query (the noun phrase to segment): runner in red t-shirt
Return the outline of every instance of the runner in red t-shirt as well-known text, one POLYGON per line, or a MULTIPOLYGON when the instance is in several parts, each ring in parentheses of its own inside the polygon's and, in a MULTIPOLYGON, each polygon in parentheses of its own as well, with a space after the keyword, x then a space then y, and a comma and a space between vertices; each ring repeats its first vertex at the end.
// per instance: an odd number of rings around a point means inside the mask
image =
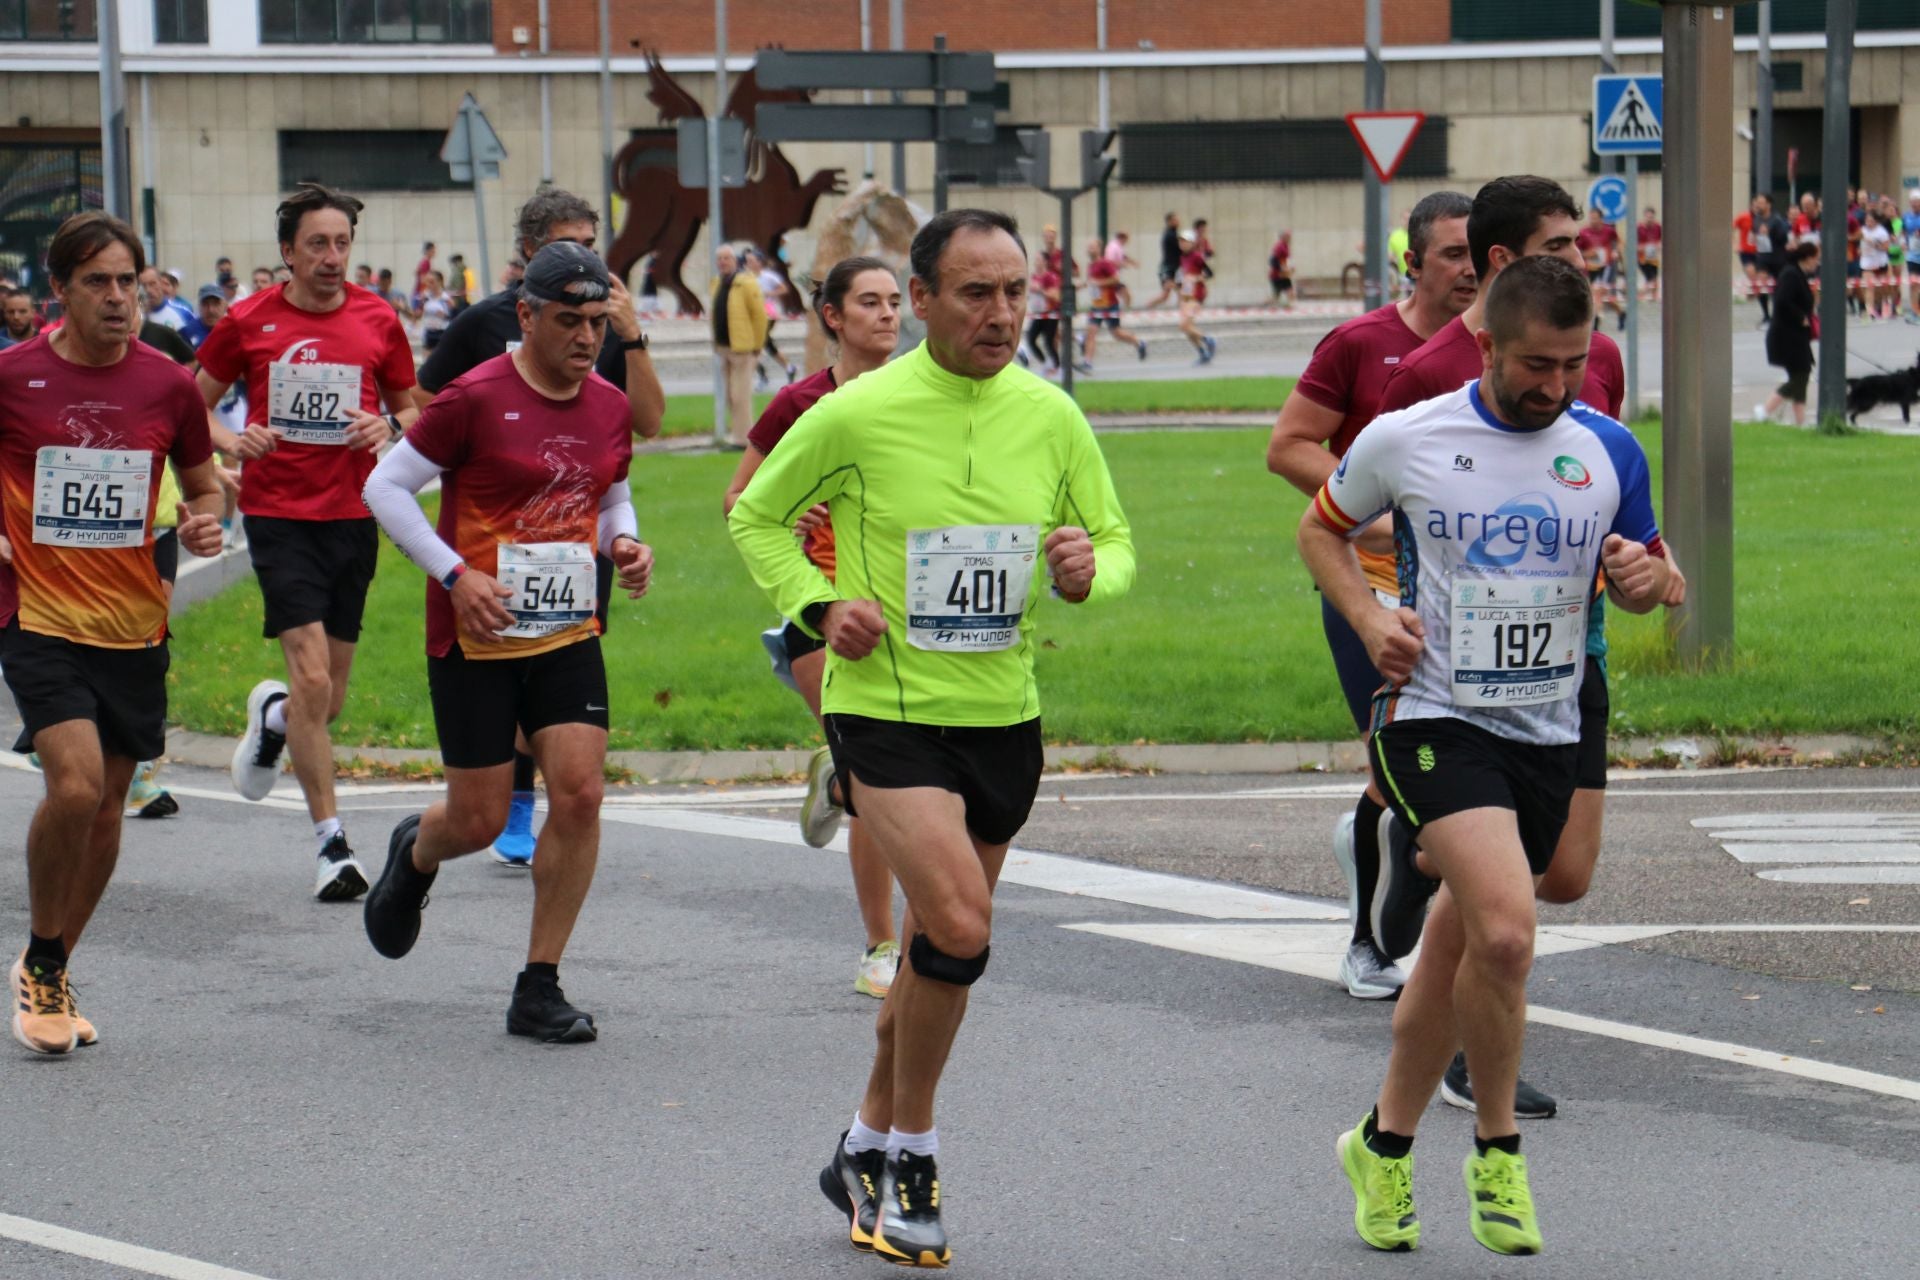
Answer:
MULTIPOLYGON (((1318 344, 1306 370, 1283 405, 1267 451, 1267 466, 1310 497, 1319 492, 1362 427, 1371 421, 1388 376, 1400 360, 1473 302, 1476 290, 1465 225, 1471 202, 1455 191, 1427 195, 1413 209, 1409 223, 1409 260, 1417 278, 1412 296, 1339 325, 1318 344)), ((1356 998, 1392 999, 1406 975, 1378 950, 1367 918, 1379 865, 1379 838, 1386 806, 1371 781, 1351 818, 1343 818, 1335 833, 1335 848, 1349 883, 1353 934, 1341 967, 1341 979, 1356 998)), ((1372 697, 1384 682, 1368 657, 1363 643, 1341 615, 1323 600, 1321 612, 1338 679, 1358 731, 1366 735, 1372 697)), ((1398 594, 1390 529, 1384 525, 1361 536, 1362 560, 1375 591, 1398 594)))
MULTIPOLYGON (((1394 412, 1455 391, 1482 376, 1490 336, 1484 336, 1486 287, 1510 264, 1528 256, 1558 256, 1578 267, 1586 264, 1579 246, 1578 204, 1559 184, 1530 175, 1495 179, 1476 193, 1468 223, 1471 252, 1482 292, 1474 304, 1404 360, 1390 376, 1378 403, 1378 414, 1394 412)), ((1603 603, 1596 595, 1580 694, 1581 733, 1576 790, 1553 859, 1535 891, 1541 900, 1568 904, 1585 897, 1599 852, 1608 759, 1609 698, 1606 680, 1603 603)), ((1618 420, 1626 394, 1619 348, 1606 334, 1593 333, 1578 399, 1618 420)), ((1524 1119, 1553 1115, 1557 1107, 1553 1099, 1522 1081, 1515 1112, 1524 1119)), ((1472 1099, 1464 1057, 1456 1057, 1444 1082, 1450 1099, 1472 1099)), ((1667 604, 1684 600, 1685 583, 1671 557, 1667 604)), ((1455 465, 1470 472, 1472 459, 1461 459, 1455 465)))
POLYGON ((214 424, 215 446, 244 460, 238 500, 263 601, 265 636, 281 641, 289 681, 261 681, 247 698, 247 729, 235 752, 230 771, 239 794, 256 801, 270 794, 288 752, 313 821, 318 847, 315 895, 322 901, 350 901, 366 891, 366 880, 337 817, 329 724, 341 711, 378 549, 378 532, 359 495, 378 450, 418 415, 409 393, 416 382, 411 350, 392 308, 375 295, 345 281, 360 201, 317 184, 305 183, 277 209, 278 241, 292 280, 246 299, 213 329, 199 350, 201 393, 210 411, 235 381, 244 377, 249 389, 247 427, 239 437, 214 424))
POLYGON ((1025 344, 1034 357, 1043 360, 1042 373, 1050 378, 1058 374, 1061 356, 1058 341, 1062 278, 1047 256, 1043 255, 1030 279, 1030 315, 1025 344))
MULTIPOLYGON (((898 344, 902 293, 892 269, 876 257, 852 257, 835 265, 815 292, 814 309, 822 327, 837 348, 836 362, 779 391, 749 433, 749 444, 722 501, 728 514, 762 463, 810 406, 837 388, 886 363, 898 344)), ((866 941, 854 984, 857 992, 884 998, 898 969, 899 952, 892 908, 892 875, 885 860, 858 819, 849 819, 849 855, 866 941)), ((817 720, 826 646, 789 620, 762 634, 776 676, 801 695, 817 720)), ((828 747, 816 749, 809 765, 809 786, 800 817, 803 838, 813 847, 824 847, 834 835, 844 808, 831 795, 833 766, 828 747)), ((831 580, 835 575, 834 535, 825 504, 803 512, 795 526, 810 561, 831 580)))
POLYGON ((426 894, 443 862, 486 848, 501 829, 510 806, 515 732, 523 729, 548 784, 549 812, 537 840, 531 938, 507 1013, 507 1031, 551 1043, 597 1039, 595 1019, 566 1001, 557 969, 595 871, 609 720, 608 689, 595 609, 595 547, 615 562, 618 585, 636 599, 649 589, 652 553, 639 539, 627 479, 633 446, 626 396, 592 371, 607 331, 611 281, 603 262, 585 246, 559 240, 544 247, 527 264, 517 305, 524 343, 453 381, 424 411, 417 426, 379 464, 364 490, 369 506, 398 549, 426 572, 428 682, 447 783, 446 798, 395 826, 384 871, 365 901, 365 928, 377 952, 397 960, 417 941, 426 894), (436 477, 443 481, 438 529, 430 525, 415 496, 436 477))
POLYGON ((1196 363, 1203 365, 1211 362, 1218 349, 1217 340, 1203 332, 1197 320, 1206 296, 1205 278, 1208 273, 1205 254, 1194 234, 1182 232, 1179 238, 1181 250, 1177 279, 1179 326, 1181 332, 1197 351, 1196 363))
POLYGON ((1139 360, 1146 360, 1147 345, 1144 339, 1121 327, 1121 311, 1127 291, 1119 276, 1120 264, 1102 253, 1097 238, 1086 242, 1089 253, 1088 282, 1092 297, 1088 315, 1089 323, 1082 340, 1083 372, 1092 373, 1098 331, 1104 327, 1111 331, 1115 339, 1134 346, 1139 360))
POLYGON ((1588 223, 1577 233, 1576 244, 1583 258, 1583 264, 1594 290, 1595 306, 1594 329, 1601 327, 1601 309, 1607 308, 1617 312, 1619 328, 1625 329, 1625 310, 1620 289, 1620 235, 1596 206, 1588 210, 1588 223))
POLYGON ((1659 277, 1663 245, 1663 229, 1655 210, 1650 207, 1643 211, 1643 217, 1636 230, 1637 258, 1639 270, 1645 282, 1641 297, 1657 302, 1660 297, 1659 277))
POLYGON ((172 462, 184 501, 176 505, 177 539, 196 556, 220 552, 222 496, 212 458, 207 416, 188 374, 160 352, 135 340, 141 322, 136 282, 145 265, 140 240, 128 224, 98 211, 64 221, 48 246, 48 271, 64 323, 0 354, 0 564, 6 565, 0 609, 0 664, 24 725, 14 750, 38 753, 47 790, 26 830, 30 940, 10 973, 13 1035, 31 1051, 57 1055, 96 1041, 97 1031, 74 1007, 66 965, 111 876, 119 851, 122 809, 137 763, 163 754, 166 716, 167 596, 153 558, 153 528, 165 467, 172 462))

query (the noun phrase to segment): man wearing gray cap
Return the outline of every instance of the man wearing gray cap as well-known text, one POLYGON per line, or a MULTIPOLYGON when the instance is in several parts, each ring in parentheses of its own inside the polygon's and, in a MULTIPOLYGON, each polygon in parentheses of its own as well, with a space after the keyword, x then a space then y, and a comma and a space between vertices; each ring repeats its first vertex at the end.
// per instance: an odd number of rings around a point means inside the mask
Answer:
POLYGON ((593 1017, 567 1003, 556 970, 595 870, 609 717, 607 686, 595 610, 595 547, 615 562, 618 586, 637 599, 649 588, 653 555, 639 540, 627 480, 632 447, 627 399, 593 371, 608 323, 609 276, 591 249, 557 241, 540 250, 528 265, 516 306, 523 339, 518 349, 489 360, 447 385, 371 475, 363 492, 369 508, 399 549, 426 572, 428 679, 447 781, 446 799, 401 821, 392 832, 386 868, 365 901, 365 926, 376 951, 395 960, 411 950, 440 863, 487 847, 506 819, 511 797, 515 732, 524 731, 548 786, 549 808, 533 864, 535 895, 530 945, 507 1015, 508 1032, 551 1042, 583 1042, 598 1036, 593 1017), (443 482, 438 529, 429 524, 415 497, 436 476, 443 482))

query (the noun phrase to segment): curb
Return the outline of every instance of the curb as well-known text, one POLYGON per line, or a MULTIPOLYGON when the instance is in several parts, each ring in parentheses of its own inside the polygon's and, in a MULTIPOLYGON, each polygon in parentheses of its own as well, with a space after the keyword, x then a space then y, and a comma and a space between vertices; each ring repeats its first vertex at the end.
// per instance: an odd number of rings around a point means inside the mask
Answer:
MULTIPOLYGON (((1044 760, 1049 771, 1089 769, 1181 775, 1242 774, 1359 773, 1367 763, 1359 741, 1262 743, 1081 745, 1046 747, 1044 760)), ((1745 738, 1712 739, 1631 737, 1610 739, 1610 758, 1681 769, 1736 763, 1756 757, 1781 765, 1831 762, 1886 746, 1884 740, 1858 735, 1827 734, 1785 739, 1745 738), (1738 753, 1733 761, 1722 761, 1716 753, 1723 744, 1738 753)), ((607 763, 647 781, 720 783, 792 778, 805 774, 813 748, 755 751, 610 751, 607 763)), ((167 760, 221 770, 228 769, 237 740, 178 729, 169 732, 167 760)), ((386 768, 439 764, 439 752, 431 750, 339 745, 333 749, 338 765, 369 764, 386 768)))

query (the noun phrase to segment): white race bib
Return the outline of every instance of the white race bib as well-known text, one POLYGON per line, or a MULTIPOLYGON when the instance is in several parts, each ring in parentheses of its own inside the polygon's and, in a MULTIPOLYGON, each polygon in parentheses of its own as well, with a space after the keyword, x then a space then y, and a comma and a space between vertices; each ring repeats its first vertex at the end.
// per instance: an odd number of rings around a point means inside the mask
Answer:
POLYGON ((1540 704, 1571 698, 1577 693, 1589 603, 1584 583, 1571 577, 1539 581, 1497 579, 1465 580, 1456 577, 1452 585, 1450 645, 1454 704, 1484 708, 1540 704))
POLYGON ((497 634, 504 638, 540 638, 571 629, 595 616, 595 563, 592 548, 572 541, 528 544, 499 544, 496 579, 514 595, 503 603, 516 622, 497 634))
POLYGON ((153 456, 145 450, 106 450, 46 446, 37 451, 32 539, 34 543, 92 549, 138 547, 145 543, 153 456))
POLYGON ((909 643, 918 649, 943 652, 999 652, 1019 644, 1019 624, 1025 611, 1040 545, 1038 525, 1023 525, 961 526, 908 531, 906 552, 906 599, 909 643))
POLYGON ((358 365, 319 363, 272 362, 269 367, 268 426, 287 442, 343 447, 346 443, 346 426, 360 413, 362 373, 358 365))

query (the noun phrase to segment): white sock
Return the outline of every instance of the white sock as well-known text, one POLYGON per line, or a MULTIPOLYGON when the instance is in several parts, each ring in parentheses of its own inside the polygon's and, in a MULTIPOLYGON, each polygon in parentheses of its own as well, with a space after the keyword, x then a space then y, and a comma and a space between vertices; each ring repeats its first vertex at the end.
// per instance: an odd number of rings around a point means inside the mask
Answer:
POLYGON ((315 836, 322 851, 327 843, 335 834, 339 834, 344 829, 340 820, 337 816, 316 822, 314 826, 315 836))
POLYGON ((847 1154, 852 1155, 871 1150, 886 1150, 889 1143, 889 1133, 874 1129, 864 1123, 857 1111, 843 1144, 847 1154))
POLYGON ((286 710, 288 699, 281 698, 274 701, 264 713, 263 722, 266 728, 284 736, 288 729, 286 710))
POLYGON ((900 1153, 906 1152, 926 1157, 937 1156, 939 1146, 936 1127, 923 1133, 904 1133, 896 1129, 890 1130, 886 1140, 887 1153, 890 1159, 897 1158, 900 1153))

